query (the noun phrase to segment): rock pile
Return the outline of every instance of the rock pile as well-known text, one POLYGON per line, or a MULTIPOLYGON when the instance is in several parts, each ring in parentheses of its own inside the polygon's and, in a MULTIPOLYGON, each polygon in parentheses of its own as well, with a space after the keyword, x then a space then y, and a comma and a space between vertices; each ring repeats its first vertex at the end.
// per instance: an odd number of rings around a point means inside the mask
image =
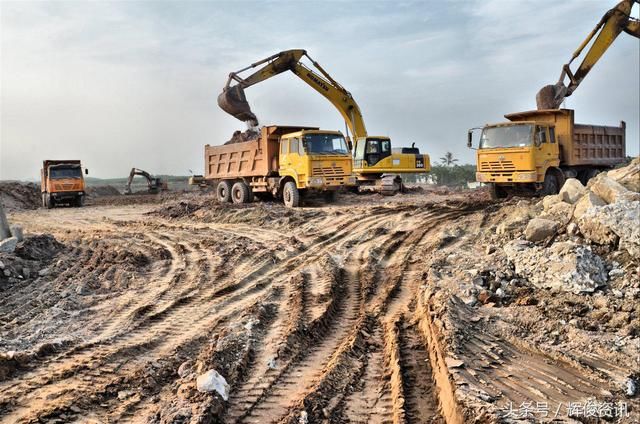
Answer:
POLYGON ((522 237, 505 242, 503 251, 515 268, 516 275, 535 287, 556 289, 577 293, 591 292, 607 283, 608 277, 606 264, 600 255, 610 253, 625 254, 633 258, 640 257, 640 186, 640 162, 637 157, 629 166, 595 176, 585 188, 577 179, 568 178, 558 195, 548 196, 534 206, 519 205, 496 229, 496 234, 506 236, 519 234, 519 229, 525 228, 522 237))

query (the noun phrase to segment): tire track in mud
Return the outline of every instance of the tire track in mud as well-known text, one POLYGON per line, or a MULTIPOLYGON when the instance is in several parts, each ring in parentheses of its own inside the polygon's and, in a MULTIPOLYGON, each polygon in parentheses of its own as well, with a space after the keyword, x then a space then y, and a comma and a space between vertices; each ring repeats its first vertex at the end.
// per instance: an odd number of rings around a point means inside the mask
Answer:
MULTIPOLYGON (((297 342, 296 337, 311 337, 307 341, 308 349, 302 349, 290 360, 277 368, 267 370, 259 384, 238 395, 241 402, 232 402, 225 422, 256 422, 263 423, 277 421, 285 416, 296 400, 320 375, 323 369, 357 318, 360 304, 358 259, 347 258, 343 267, 338 265, 334 292, 323 314, 309 323, 309 328, 302 328, 299 335, 295 335, 292 339, 297 342), (253 397, 242 399, 244 392, 253 397)), ((304 293, 298 295, 304 300, 304 293)), ((304 314, 305 307, 303 303, 302 308, 304 314)))
MULTIPOLYGON (((395 422, 399 419, 393 416, 393 395, 390 382, 380 383, 380 376, 389 374, 388 359, 385 365, 380 323, 374 326, 370 335, 363 325, 355 323, 365 317, 364 299, 360 293, 358 309, 347 318, 349 325, 344 325, 344 318, 338 318, 340 330, 315 340, 310 352, 301 360, 288 364, 284 372, 267 371, 264 375, 252 374, 249 380, 254 386, 242 387, 231 400, 225 422, 276 422, 294 419, 302 406, 313 398, 322 397, 330 398, 325 404, 330 411, 342 411, 343 415, 353 422, 395 422), (352 360, 346 357, 354 350, 353 341, 361 331, 369 336, 371 348, 367 354, 366 363, 354 363, 354 367, 360 369, 364 380, 362 387, 347 397, 345 393, 333 393, 325 387, 340 366, 340 359, 352 360), (270 372, 276 376, 265 380, 270 372), (372 405, 379 408, 371 410, 372 405)), ((381 271, 392 268, 392 284, 378 296, 373 297, 367 309, 379 313, 386 310, 390 303, 407 304, 418 285, 417 271, 412 269, 408 277, 406 273, 412 266, 406 263, 413 248, 421 242, 427 233, 444 222, 463 215, 466 211, 457 211, 445 208, 443 212, 424 212, 413 218, 421 223, 420 230, 399 230, 388 235, 382 232, 357 249, 348 260, 351 275, 365 271, 374 278, 368 284, 380 289, 381 271), (367 250, 377 246, 385 246, 378 254, 383 258, 376 267, 364 266, 363 256, 367 250), (402 289, 405 284, 409 293, 395 297, 391 295, 402 289), (359 257, 357 264, 353 264, 353 254, 359 257)), ((302 287, 301 297, 308 302, 309 280, 302 287)), ((350 284, 362 285, 361 274, 357 281, 350 280, 350 284)), ((438 420, 437 404, 431 410, 438 420)), ((423 358, 427 358, 426 350, 422 348, 423 358)), ((354 373, 351 382, 357 383, 354 373)), ((412 347, 416 351, 415 342, 412 347)))
MULTIPOLYGON (((135 327, 128 326, 130 331, 119 331, 123 326, 121 321, 106 322, 104 333, 112 336, 65 353, 50 361, 46 361, 34 372, 26 375, 31 384, 6 387, 0 387, 0 393, 8 398, 19 399, 17 403, 27 404, 29 399, 38 399, 40 393, 50 397, 55 395, 55 387, 70 376, 75 377, 71 382, 65 381, 65 386, 75 382, 81 388, 83 378, 91 379, 91 373, 86 371, 90 367, 100 366, 103 372, 112 375, 118 372, 122 364, 117 363, 117 359, 134 350, 148 352, 159 347, 164 343, 149 342, 149 334, 153 340, 161 340, 176 336, 174 332, 167 330, 173 324, 176 329, 188 328, 194 319, 192 314, 178 314, 183 318, 172 321, 167 319, 173 307, 191 303, 183 300, 172 304, 167 293, 172 290, 162 289, 148 296, 153 302, 142 302, 131 306, 139 319, 133 320, 135 327), (148 326, 159 327, 150 333, 148 326), (46 390, 41 390, 42 386, 47 386, 46 390), (162 304, 167 307, 157 307, 162 304), (145 337, 139 337, 143 332, 145 337), (108 341, 108 346, 103 345, 108 341)), ((330 249, 332 245, 351 234, 346 227, 343 231, 331 233, 303 252, 304 257, 278 264, 278 268, 288 269, 296 266, 295 262, 302 262, 312 255, 317 256, 330 249)), ((181 256, 187 251, 192 252, 192 248, 176 249, 164 244, 171 253, 172 264, 167 276, 171 275, 172 280, 185 278, 186 269, 195 264, 202 264, 202 257, 185 258, 181 256), (178 257, 182 257, 180 265, 174 259, 178 257)), ((231 289, 212 289, 198 297, 210 300, 226 296, 246 286, 248 281, 261 276, 265 280, 278 271, 269 270, 276 264, 270 264, 267 268, 253 272, 238 283, 231 283, 231 289)), ((10 421, 24 412, 37 417, 36 409, 28 407, 24 409, 17 408, 12 416, 8 417, 10 421)), ((221 298, 221 303, 235 303, 221 298)), ((90 392, 92 387, 86 387, 86 392, 90 392)), ((77 388, 78 393, 85 392, 77 388)))

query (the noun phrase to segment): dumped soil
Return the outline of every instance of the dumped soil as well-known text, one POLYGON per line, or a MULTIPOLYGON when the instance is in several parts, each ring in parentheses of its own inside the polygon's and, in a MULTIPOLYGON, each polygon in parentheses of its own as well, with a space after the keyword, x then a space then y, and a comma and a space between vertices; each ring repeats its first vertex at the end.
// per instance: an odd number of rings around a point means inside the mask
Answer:
POLYGON ((234 132, 230 140, 229 140, 224 143, 225 145, 237 143, 244 142, 257 139, 260 135, 260 133, 257 129, 250 128, 243 132, 238 130, 234 132))
POLYGON ((6 211, 12 211, 26 209, 36 209, 41 206, 42 203, 39 185, 34 183, 18 182, 8 182, 4 181, 0 183, 0 200, 6 211))
POLYGON ((87 193, 90 197, 111 196, 118 196, 122 194, 118 189, 113 186, 109 185, 103 186, 93 186, 87 188, 87 193))
MULTIPOLYGON (((561 422, 589 421, 566 411, 569 402, 625 403, 633 423, 639 407, 637 394, 627 394, 627 383, 636 381, 638 338, 637 260, 621 252, 619 246, 592 246, 613 277, 591 294, 539 288, 518 274, 502 248, 519 239, 539 200, 515 199, 498 204, 489 201, 486 191, 443 191, 420 188, 394 197, 344 194, 331 206, 310 200, 306 208, 286 209, 278 201, 245 205, 220 204, 208 193, 176 193, 154 197, 159 203, 112 204, 10 213, 10 221, 24 225, 29 235, 13 254, 0 256, 8 275, 0 273, 0 422, 74 421, 89 422, 254 422, 303 423, 336 422, 422 423, 509 422, 509 407, 518 412, 522 403, 545 404, 561 422), (215 387, 202 383, 205 375, 219 376, 215 387)), ((541 250, 566 241, 564 233, 535 245, 541 250)))

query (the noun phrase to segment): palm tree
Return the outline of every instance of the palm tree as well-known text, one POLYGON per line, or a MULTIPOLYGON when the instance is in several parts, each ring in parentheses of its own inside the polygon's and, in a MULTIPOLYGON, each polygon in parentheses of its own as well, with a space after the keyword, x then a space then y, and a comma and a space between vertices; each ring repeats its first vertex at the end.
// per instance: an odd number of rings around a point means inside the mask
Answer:
POLYGON ((454 158, 452 153, 448 151, 447 151, 444 157, 440 158, 441 163, 445 166, 454 166, 457 161, 458 163, 458 159, 454 158))

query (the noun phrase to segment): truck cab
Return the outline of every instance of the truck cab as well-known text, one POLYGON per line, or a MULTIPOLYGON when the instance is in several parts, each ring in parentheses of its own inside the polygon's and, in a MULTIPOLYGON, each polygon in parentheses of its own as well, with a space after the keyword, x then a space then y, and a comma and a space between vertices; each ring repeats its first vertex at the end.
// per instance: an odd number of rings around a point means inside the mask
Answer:
POLYGON ((584 184, 600 171, 608 169, 623 161, 625 156, 625 125, 623 121, 619 127, 579 124, 574 123, 574 111, 569 109, 550 109, 515 113, 504 115, 510 122, 486 125, 481 128, 470 129, 468 133, 468 147, 472 148, 474 130, 481 129, 479 146, 476 152, 477 166, 476 178, 478 182, 490 184, 493 198, 507 197, 511 193, 531 194, 538 193, 545 195, 558 193, 566 178, 577 178, 584 184))
MULTIPOLYGON (((41 172, 41 185, 42 201, 43 207, 50 209, 57 205, 64 204, 79 207, 83 206, 86 193, 85 188, 85 183, 81 163, 79 160, 44 160, 41 172)), ((89 171, 85 169, 85 175, 89 171)))
POLYGON ((316 130, 304 130, 283 135, 280 140, 279 173, 281 177, 290 177, 294 179, 298 189, 314 188, 324 191, 333 191, 342 186, 355 185, 355 179, 352 175, 352 161, 348 146, 342 133, 336 131, 316 130))
POLYGON ((555 137, 555 130, 554 125, 530 121, 485 126, 482 130, 477 155, 477 169, 476 178, 478 182, 493 183, 532 183, 539 182, 540 178, 539 171, 544 175, 543 171, 549 166, 557 166, 559 161, 559 152, 555 137))

